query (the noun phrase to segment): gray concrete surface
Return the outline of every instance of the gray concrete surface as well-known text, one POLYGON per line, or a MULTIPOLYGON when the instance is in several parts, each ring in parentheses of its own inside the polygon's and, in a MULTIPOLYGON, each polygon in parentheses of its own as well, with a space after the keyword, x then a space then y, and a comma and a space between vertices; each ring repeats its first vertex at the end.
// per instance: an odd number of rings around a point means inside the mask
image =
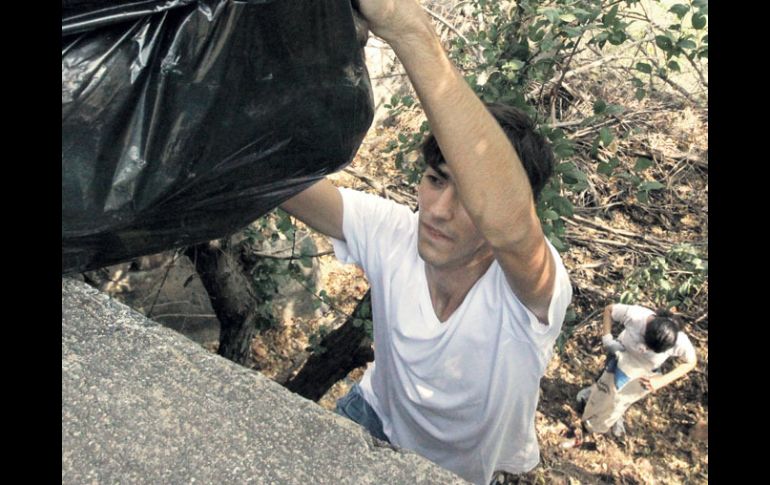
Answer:
POLYGON ((415 454, 396 450, 375 441, 360 427, 287 390, 254 371, 248 370, 210 353, 192 341, 156 323, 81 282, 64 278, 62 282, 62 484, 119 483, 174 484, 178 483, 329 484, 449 484, 466 482, 415 454))

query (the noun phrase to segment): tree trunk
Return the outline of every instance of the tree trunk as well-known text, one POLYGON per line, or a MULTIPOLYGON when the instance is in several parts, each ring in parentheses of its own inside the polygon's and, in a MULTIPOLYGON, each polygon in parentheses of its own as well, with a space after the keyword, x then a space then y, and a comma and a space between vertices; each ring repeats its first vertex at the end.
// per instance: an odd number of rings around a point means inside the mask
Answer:
POLYGON ((237 253, 228 251, 226 244, 216 241, 189 247, 185 254, 192 260, 209 296, 214 310, 221 324, 220 340, 218 354, 241 365, 251 367, 255 364, 251 356, 251 341, 265 325, 260 315, 254 309, 259 302, 255 298, 250 279, 241 266, 237 253))
POLYGON ((374 354, 371 338, 368 336, 364 324, 355 325, 355 320, 370 316, 362 314, 361 309, 365 306, 370 308, 370 292, 367 292, 357 306, 353 313, 342 326, 329 334, 321 341, 321 345, 325 350, 311 355, 297 375, 286 383, 285 387, 294 392, 314 401, 318 401, 336 382, 342 379, 352 370, 374 360, 374 354))

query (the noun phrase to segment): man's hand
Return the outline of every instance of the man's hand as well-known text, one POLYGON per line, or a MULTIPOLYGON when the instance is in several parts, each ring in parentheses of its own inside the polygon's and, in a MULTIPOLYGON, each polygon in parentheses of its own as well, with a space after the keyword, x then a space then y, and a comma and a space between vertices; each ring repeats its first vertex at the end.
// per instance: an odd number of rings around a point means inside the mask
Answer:
POLYGON ((666 380, 661 375, 655 375, 657 376, 645 377, 640 378, 642 386, 650 392, 654 392, 663 387, 667 384, 666 380))
POLYGON ((423 9, 415 0, 358 0, 358 6, 361 13, 368 25, 369 30, 390 44, 420 27, 426 19, 423 9))

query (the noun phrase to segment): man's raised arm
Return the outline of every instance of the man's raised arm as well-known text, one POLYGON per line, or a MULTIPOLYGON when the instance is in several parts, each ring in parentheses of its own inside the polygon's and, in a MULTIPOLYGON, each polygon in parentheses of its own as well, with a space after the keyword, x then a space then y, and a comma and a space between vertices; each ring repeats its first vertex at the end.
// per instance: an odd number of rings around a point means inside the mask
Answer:
POLYGON ((505 133, 448 58, 426 14, 415 0, 360 0, 360 8, 372 31, 389 43, 402 63, 419 97, 442 153, 453 174, 460 199, 473 222, 491 245, 512 289, 522 302, 545 323, 555 281, 555 264, 545 240, 535 208, 533 195, 525 169, 505 133))
POLYGON ((343 226, 343 206, 342 197, 338 189, 328 179, 323 179, 280 205, 282 209, 291 214, 312 228, 328 236, 344 241, 343 226))

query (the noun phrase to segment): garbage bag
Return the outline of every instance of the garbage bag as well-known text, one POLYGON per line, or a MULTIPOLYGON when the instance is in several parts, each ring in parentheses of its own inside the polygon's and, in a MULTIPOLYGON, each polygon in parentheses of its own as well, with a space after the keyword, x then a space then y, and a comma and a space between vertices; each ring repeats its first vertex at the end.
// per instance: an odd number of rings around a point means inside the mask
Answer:
POLYGON ((238 230, 323 177, 346 166, 354 156, 373 118, 373 98, 363 53, 366 32, 356 20, 349 0, 177 1, 76 1, 63 2, 62 19, 62 273, 83 271, 174 248, 222 237, 238 230))

